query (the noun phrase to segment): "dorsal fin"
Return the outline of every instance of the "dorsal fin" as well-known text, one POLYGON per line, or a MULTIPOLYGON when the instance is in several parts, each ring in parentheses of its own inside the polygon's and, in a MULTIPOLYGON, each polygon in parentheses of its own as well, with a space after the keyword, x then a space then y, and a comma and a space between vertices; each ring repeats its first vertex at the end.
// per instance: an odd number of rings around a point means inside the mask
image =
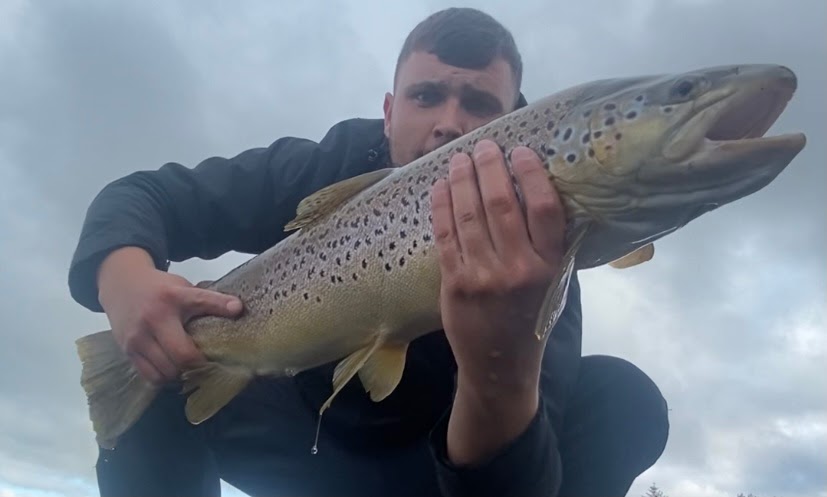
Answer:
POLYGON ((651 260, 654 254, 654 244, 649 243, 620 258, 609 263, 610 266, 617 269, 623 269, 635 266, 651 260))
POLYGON ((346 179, 323 188, 303 199, 298 205, 296 217, 285 226, 285 231, 290 231, 304 227, 332 212, 343 202, 388 176, 396 168, 383 168, 346 179))

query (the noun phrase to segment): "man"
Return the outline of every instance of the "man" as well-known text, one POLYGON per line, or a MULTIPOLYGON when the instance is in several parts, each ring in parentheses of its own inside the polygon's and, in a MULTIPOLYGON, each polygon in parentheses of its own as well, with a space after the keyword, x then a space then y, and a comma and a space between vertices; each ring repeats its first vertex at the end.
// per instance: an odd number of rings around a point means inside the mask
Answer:
POLYGON ((574 278, 566 311, 545 345, 537 343, 530 331, 545 288, 560 266, 563 249, 563 211, 551 183, 544 177, 538 157, 525 148, 513 151, 514 173, 525 194, 525 209, 517 203, 499 147, 485 141, 469 156, 454 156, 448 179, 434 185, 433 225, 443 277, 441 297, 444 327, 412 343, 402 383, 386 401, 373 404, 357 382, 350 382, 325 415, 318 455, 309 453, 318 409, 331 392, 332 364, 288 378, 257 381, 204 425, 190 426, 183 417, 183 401, 172 383, 183 365, 203 359, 183 330, 183 323, 196 315, 236 316, 242 306, 231 297, 204 290, 166 271, 169 263, 194 257, 213 258, 231 250, 258 254, 279 241, 300 200, 328 184, 378 168, 404 164, 522 105, 520 55, 509 32, 491 17, 473 9, 448 9, 429 16, 412 31, 401 50, 392 94, 385 95, 384 120, 353 119, 336 124, 320 142, 284 137, 265 149, 249 150, 231 159, 210 158, 191 170, 171 163, 155 171, 135 173, 107 186, 90 206, 70 272, 70 287, 75 300, 92 310, 105 311, 120 344, 144 377, 172 386, 119 442, 115 451, 101 451, 97 467, 101 495, 218 495, 218 476, 253 495, 547 495, 624 495, 636 477, 660 457, 668 432, 665 403, 656 387, 641 371, 619 358, 581 357, 579 283, 574 278))

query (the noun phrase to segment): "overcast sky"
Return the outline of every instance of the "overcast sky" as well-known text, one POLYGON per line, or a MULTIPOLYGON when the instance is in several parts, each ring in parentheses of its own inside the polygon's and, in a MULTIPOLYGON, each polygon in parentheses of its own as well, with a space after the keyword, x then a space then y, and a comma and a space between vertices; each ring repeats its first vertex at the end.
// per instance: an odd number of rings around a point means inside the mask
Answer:
MULTIPOLYGON (((66 272, 88 204, 104 184, 136 169, 153 169, 170 160, 191 166, 212 155, 233 155, 288 134, 317 139, 336 121, 350 117, 380 117, 383 93, 390 88, 396 53, 408 31, 425 15, 450 3, 441 0, 400 2, 317 0, 294 2, 51 1, 3 0, 0 4, 0 310, 3 319, 0 352, 0 496, 97 495, 94 479, 95 445, 88 421, 73 340, 108 325, 104 315, 90 313, 69 299, 66 272)), ((778 180, 760 193, 705 216, 661 242, 651 263, 624 272, 600 268, 582 273, 585 352, 617 355, 638 363, 657 382, 670 404, 671 439, 661 460, 638 480, 629 495, 641 495, 653 481, 672 496, 735 496, 738 492, 782 496, 827 495, 827 403, 825 319, 825 123, 827 64, 824 33, 827 8, 823 0, 624 0, 488 2, 458 2, 480 7, 495 15, 513 31, 525 60, 525 92, 529 100, 595 78, 678 71, 718 64, 764 62, 788 64, 800 77, 800 90, 771 133, 805 131, 809 145, 778 180)), ((172 268, 195 281, 219 276, 248 256, 232 254, 211 262, 193 261, 172 268)))

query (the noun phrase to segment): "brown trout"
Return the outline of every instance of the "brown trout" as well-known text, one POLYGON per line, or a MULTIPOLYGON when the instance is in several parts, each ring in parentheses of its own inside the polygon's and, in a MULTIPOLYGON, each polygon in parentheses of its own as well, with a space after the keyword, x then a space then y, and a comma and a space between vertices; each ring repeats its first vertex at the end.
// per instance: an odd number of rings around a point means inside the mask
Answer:
MULTIPOLYGON (((558 92, 481 127, 408 164, 367 173, 324 188, 300 202, 295 219, 284 228, 292 232, 286 239, 210 284, 209 289, 238 296, 246 308, 240 319, 203 317, 187 322, 185 327, 209 362, 182 373, 183 393, 188 395, 185 412, 190 423, 202 423, 228 403, 256 376, 284 377, 337 360, 331 396, 319 411, 319 420, 341 388, 356 375, 374 402, 381 401, 395 389, 403 372, 409 342, 441 327, 439 308, 440 272, 432 233, 430 191, 437 178, 446 177, 450 157, 457 152, 470 153, 478 140, 493 139, 507 154, 518 145, 528 146, 541 156, 568 215, 564 268, 549 289, 534 332, 543 341, 562 312, 572 272, 607 264, 620 268, 637 265, 652 258, 654 242, 706 213, 758 191, 772 182, 806 145, 803 133, 764 137, 794 94, 798 81, 791 69, 775 65, 744 65, 706 68, 687 73, 597 80, 558 92)), ((81 382, 87 396, 92 424, 100 447, 113 448, 119 436, 137 421, 158 390, 140 377, 108 331, 101 331, 76 340, 82 367, 81 382)))

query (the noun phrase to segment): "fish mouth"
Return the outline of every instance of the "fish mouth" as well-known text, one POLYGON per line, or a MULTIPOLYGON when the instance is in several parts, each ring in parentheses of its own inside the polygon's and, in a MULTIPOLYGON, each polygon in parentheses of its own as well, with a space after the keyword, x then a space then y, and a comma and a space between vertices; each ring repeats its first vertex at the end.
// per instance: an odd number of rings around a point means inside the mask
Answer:
POLYGON ((806 144, 804 133, 792 133, 773 136, 765 135, 783 113, 797 88, 797 78, 791 70, 783 66, 755 65, 732 68, 726 74, 718 76, 714 89, 698 100, 697 111, 681 126, 664 149, 664 157, 672 164, 665 175, 650 169, 651 178, 668 190, 690 192, 700 201, 725 203, 754 192, 766 186, 785 169, 806 144), (672 187, 665 185, 664 181, 669 182, 672 187))

